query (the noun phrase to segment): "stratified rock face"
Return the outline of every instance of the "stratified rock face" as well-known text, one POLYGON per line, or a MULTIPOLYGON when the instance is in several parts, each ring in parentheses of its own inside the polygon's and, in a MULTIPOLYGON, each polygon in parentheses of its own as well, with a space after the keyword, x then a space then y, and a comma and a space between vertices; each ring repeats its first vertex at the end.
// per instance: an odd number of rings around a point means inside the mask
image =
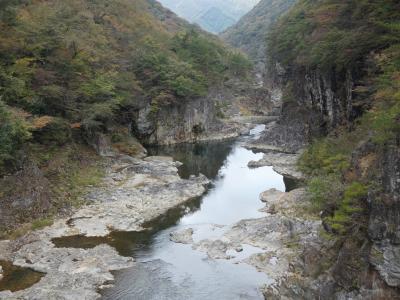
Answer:
POLYGON ((352 123, 371 104, 368 96, 372 93, 360 81, 364 76, 364 70, 365 65, 360 64, 357 68, 338 71, 333 70, 323 71, 317 68, 307 68, 300 66, 282 67, 278 61, 267 66, 267 84, 277 91, 278 98, 277 103, 281 103, 281 118, 259 142, 276 146, 281 146, 282 150, 290 152, 295 152, 309 144, 314 138, 323 136, 337 127, 352 123))
POLYGON ((374 244, 371 251, 370 258, 371 263, 379 272, 382 277, 389 286, 396 287, 400 287, 400 151, 398 146, 393 146, 385 150, 381 163, 382 173, 382 182, 383 194, 370 197, 370 216, 368 232, 370 237, 374 244))
POLYGON ((356 84, 353 78, 353 74, 357 71, 349 70, 343 71, 338 73, 333 71, 329 72, 322 72, 318 69, 307 71, 299 69, 293 74, 294 84, 294 91, 296 99, 300 104, 305 106, 309 109, 319 113, 327 124, 328 129, 336 127, 348 121, 352 121, 357 114, 356 110, 353 106, 353 102, 356 95, 352 93, 356 84))
POLYGON ((283 87, 290 83, 291 84, 290 99, 283 99, 282 113, 282 117, 279 123, 283 128, 287 127, 285 131, 288 137, 299 135, 295 140, 300 140, 303 135, 303 142, 306 144, 314 137, 325 134, 332 129, 352 121, 360 114, 360 102, 353 106, 357 96, 353 91, 356 85, 354 78, 357 71, 348 70, 337 73, 333 71, 329 72, 322 72, 318 69, 306 70, 300 67, 292 70, 278 70, 278 64, 271 73, 272 79, 277 85, 283 87))
POLYGON ((350 76, 345 78, 346 84, 349 88, 340 88, 333 85, 338 81, 337 74, 323 74, 318 70, 310 71, 298 70, 291 74, 285 74, 293 84, 293 97, 292 102, 285 102, 288 100, 283 99, 282 110, 282 116, 277 125, 272 132, 275 133, 265 138, 272 143, 284 145, 286 151, 295 152, 304 147, 314 138, 324 135, 329 130, 349 121, 352 115, 352 93, 353 83, 350 76))
POLYGON ((156 115, 152 114, 150 103, 139 111, 139 117, 133 128, 134 133, 139 137, 144 144, 153 144, 162 145, 175 144, 185 142, 192 142, 206 140, 218 140, 235 137, 241 134, 243 128, 237 124, 229 124, 219 117, 220 107, 227 103, 232 106, 240 97, 236 95, 234 91, 226 87, 222 87, 210 91, 206 97, 186 100, 181 102, 162 107, 156 115))
POLYGON ((316 112, 308 109, 295 103, 282 103, 282 113, 280 119, 267 125, 267 127, 264 133, 259 140, 255 141, 248 146, 251 148, 258 149, 262 151, 273 150, 290 153, 297 153, 306 146, 312 137, 319 136, 324 132, 324 128, 320 125, 323 124, 322 116, 316 112))
POLYGON ((158 117, 157 117, 156 130, 153 136, 154 140, 158 143, 167 144, 189 140, 194 140, 204 134, 215 132, 219 129, 222 129, 223 124, 216 118, 215 111, 215 105, 213 101, 208 99, 199 99, 196 101, 190 101, 179 106, 167 107, 161 111, 158 117))

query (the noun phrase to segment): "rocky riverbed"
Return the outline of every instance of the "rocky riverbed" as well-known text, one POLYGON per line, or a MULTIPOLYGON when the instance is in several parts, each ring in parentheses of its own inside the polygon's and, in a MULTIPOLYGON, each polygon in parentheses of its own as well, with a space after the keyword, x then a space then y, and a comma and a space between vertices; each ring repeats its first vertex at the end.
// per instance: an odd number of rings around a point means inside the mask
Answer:
MULTIPOLYGON (((152 156, 144 158, 135 158, 124 155, 113 155, 109 160, 107 174, 101 186, 90 189, 85 197, 89 204, 75 211, 70 217, 58 220, 52 226, 31 233, 16 241, 0 241, 0 260, 11 262, 15 265, 33 270, 44 274, 40 281, 27 289, 13 292, 9 291, 0 292, 0 299, 97 299, 101 290, 110 286, 114 280, 115 271, 130 268, 143 269, 143 264, 130 257, 124 257, 107 242, 113 232, 141 232, 146 230, 146 224, 160 216, 165 215, 168 211, 202 195, 210 181, 202 174, 182 179, 178 174, 178 168, 182 164, 166 156, 152 156), (53 241, 63 237, 103 238, 90 249, 76 248, 57 248, 53 241)), ((297 189, 286 193, 275 189, 269 189, 260 195, 260 203, 264 202, 265 206, 249 215, 261 217, 237 221, 233 224, 218 225, 211 223, 170 233, 169 238, 172 242, 188 245, 196 252, 205 253, 210 260, 225 260, 234 265, 238 264, 251 266, 267 275, 263 292, 269 297, 278 297, 281 292, 281 284, 289 278, 296 278, 300 269, 296 266, 307 264, 307 260, 302 257, 305 245, 313 244, 319 246, 317 237, 321 222, 307 213, 308 204, 305 189, 297 189), (211 234, 198 233, 207 227, 211 234)), ((297 154, 267 152, 257 161, 244 161, 244 166, 238 165, 232 171, 237 172, 247 164, 252 169, 273 166, 275 171, 295 179, 302 179, 302 174, 296 170, 297 154)), ((261 130, 255 130, 253 139, 257 140, 261 130)), ((239 145, 239 153, 250 152, 239 145)))
MULTIPOLYGON (((304 188, 298 188, 288 192, 283 192, 273 188, 260 193, 260 201, 264 202, 265 206, 259 210, 265 215, 259 218, 241 220, 231 225, 220 226, 218 231, 220 234, 213 237, 199 240, 193 237, 199 236, 195 229, 189 228, 170 234, 170 239, 177 243, 190 244, 193 250, 200 251, 206 253, 209 259, 218 260, 226 260, 234 264, 247 264, 255 267, 258 271, 266 274, 269 279, 262 289, 266 299, 281 299, 282 294, 289 299, 306 296, 302 290, 297 296, 290 287, 291 282, 295 286, 303 275, 317 272, 315 262, 320 258, 323 242, 319 234, 322 227, 321 220, 315 212, 311 212, 307 193, 304 188)), ((251 168, 261 168, 267 166, 273 166, 274 170, 278 173, 295 180, 304 180, 304 175, 297 170, 297 163, 300 153, 290 154, 282 152, 272 151, 268 145, 259 142, 258 138, 250 142, 246 142, 245 146, 250 149, 256 144, 266 152, 259 161, 250 161, 247 165, 251 168)))
POLYGON ((321 227, 321 221, 307 214, 308 202, 304 189, 297 189, 287 193, 271 189, 261 194, 260 200, 267 204, 262 210, 266 215, 261 218, 243 220, 225 228, 222 235, 213 239, 209 239, 193 242, 193 228, 173 233, 173 241, 178 242, 191 243, 194 250, 205 252, 212 259, 223 259, 232 260, 232 263, 245 263, 268 275, 270 282, 265 285, 263 289, 265 294, 269 296, 279 297, 278 286, 282 280, 296 275, 296 270, 293 265, 301 260, 302 247, 318 241, 318 234, 321 227), (241 251, 248 246, 252 246, 256 253, 241 251))
POLYGON ((9 291, 0 292, 0 299, 95 299, 99 297, 98 288, 114 280, 111 271, 130 267, 134 265, 134 259, 120 256, 115 249, 105 244, 89 249, 56 248, 51 239, 66 236, 106 236, 112 231, 142 231, 144 224, 165 213, 170 209, 201 195, 206 191, 206 185, 210 182, 203 175, 193 176, 189 179, 181 179, 178 173, 179 162, 174 162, 170 157, 148 157, 144 159, 139 159, 127 156, 119 156, 111 159, 107 175, 101 187, 93 189, 86 198, 93 203, 78 210, 69 218, 56 221, 52 226, 31 233, 16 241, 0 241, 0 260, 9 261, 18 266, 26 267, 45 274, 40 282, 27 289, 13 293, 9 291))

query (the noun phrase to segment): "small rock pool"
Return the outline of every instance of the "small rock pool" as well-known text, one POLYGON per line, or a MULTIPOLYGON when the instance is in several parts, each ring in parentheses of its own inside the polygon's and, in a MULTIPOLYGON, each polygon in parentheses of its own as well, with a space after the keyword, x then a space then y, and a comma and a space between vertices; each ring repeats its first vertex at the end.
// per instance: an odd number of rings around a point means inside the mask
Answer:
MULTIPOLYGON (((272 170, 272 166, 255 169, 248 169, 248 161, 261 159, 263 154, 255 154, 242 146, 246 139, 256 139, 265 126, 259 125, 251 132, 250 136, 234 141, 192 145, 183 145, 150 149, 150 155, 169 155, 184 163, 180 170, 181 177, 187 177, 191 174, 203 173, 213 181, 207 194, 171 211, 166 215, 148 225, 149 230, 143 233, 113 233, 105 242, 116 247, 121 254, 133 256, 138 263, 135 267, 114 273, 116 281, 114 286, 102 291, 103 299, 141 299, 145 300, 178 299, 264 299, 259 288, 269 281, 268 277, 251 266, 241 262, 241 260, 262 250, 244 244, 241 252, 227 253, 233 257, 229 260, 208 258, 207 254, 192 249, 191 245, 180 244, 169 241, 170 233, 190 228, 194 230, 193 238, 195 242, 220 237, 229 226, 243 219, 263 217, 260 210, 264 205, 259 199, 259 194, 267 189, 275 188, 284 192, 285 188, 283 177, 272 170)), ((58 246, 85 243, 90 247, 90 240, 74 241, 62 239, 58 242, 58 246)), ((93 240, 93 246, 100 242, 93 240)))
POLYGON ((40 281, 44 274, 40 273, 28 268, 24 268, 14 265, 10 262, 6 261, 0 261, 0 266, 2 267, 2 271, 0 283, 0 291, 10 290, 11 291, 16 291, 24 289, 29 287, 40 281))

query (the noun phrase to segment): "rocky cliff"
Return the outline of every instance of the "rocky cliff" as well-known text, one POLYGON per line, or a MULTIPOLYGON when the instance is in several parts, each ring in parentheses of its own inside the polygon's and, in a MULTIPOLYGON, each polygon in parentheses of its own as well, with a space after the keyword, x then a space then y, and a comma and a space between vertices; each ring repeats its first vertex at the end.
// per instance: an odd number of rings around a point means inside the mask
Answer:
POLYGON ((116 152, 142 156, 145 151, 140 143, 165 144, 231 137, 240 134, 240 129, 224 121, 223 109, 236 97, 231 93, 227 93, 226 81, 239 79, 246 87, 251 64, 243 55, 222 43, 218 38, 183 20, 154 0, 120 0, 110 3, 106 1, 43 1, 25 2, 10 0, 1 2, 0 9, 0 225, 3 229, 25 220, 29 221, 79 204, 79 191, 83 185, 93 184, 101 168, 97 163, 102 159, 96 155, 109 156, 116 152))
MULTIPOLYGON (((324 71, 318 68, 296 67, 285 69, 278 63, 268 66, 268 86, 272 87, 281 99, 275 103, 281 103, 281 118, 277 124, 272 124, 275 129, 273 135, 264 137, 263 141, 275 146, 282 145, 287 152, 296 152, 311 142, 313 138, 321 137, 342 126, 350 126, 371 104, 371 94, 373 90, 365 86, 363 71, 358 68, 351 69, 345 69, 339 72, 334 70, 324 71)), ((365 64, 362 68, 366 68, 365 64)))
POLYGON ((399 72, 398 31, 391 29, 398 25, 399 4, 395 1, 388 1, 385 5, 371 1, 340 3, 326 0, 315 3, 300 1, 289 11, 288 15, 277 22, 269 35, 268 64, 269 81, 281 92, 282 106, 280 121, 270 126, 269 131, 258 143, 290 152, 306 149, 300 160, 300 167, 307 176, 307 184, 311 204, 320 210, 325 232, 321 235, 330 237, 330 242, 323 239, 315 245, 305 245, 302 256, 293 264, 318 266, 318 272, 309 275, 303 266, 298 269, 302 279, 284 279, 276 292, 269 293, 266 297, 287 297, 337 299, 399 299, 399 246, 397 241, 399 233, 399 153, 398 108, 399 72), (317 261, 308 261, 310 246, 316 256, 328 258, 317 261), (383 20, 376 24, 370 20, 383 20))
POLYGON ((157 145, 175 144, 185 142, 191 142, 218 140, 235 137, 244 133, 245 128, 241 122, 236 122, 235 118, 241 115, 275 115, 278 108, 278 104, 271 101, 271 94, 268 90, 253 83, 235 79, 217 87, 211 88, 206 96, 189 99, 181 103, 172 104, 167 106, 160 106, 154 113, 154 108, 151 103, 147 103, 136 112, 136 116, 132 125, 132 129, 135 135, 146 145, 157 145))

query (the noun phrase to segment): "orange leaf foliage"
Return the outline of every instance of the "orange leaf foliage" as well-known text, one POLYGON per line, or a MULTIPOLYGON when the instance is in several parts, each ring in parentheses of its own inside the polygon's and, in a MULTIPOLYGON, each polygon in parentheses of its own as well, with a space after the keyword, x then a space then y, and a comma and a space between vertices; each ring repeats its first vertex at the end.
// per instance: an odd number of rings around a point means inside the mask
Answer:
POLYGON ((34 129, 41 129, 45 127, 49 124, 54 120, 54 118, 50 116, 41 116, 43 117, 36 118, 33 120, 32 125, 34 129))

